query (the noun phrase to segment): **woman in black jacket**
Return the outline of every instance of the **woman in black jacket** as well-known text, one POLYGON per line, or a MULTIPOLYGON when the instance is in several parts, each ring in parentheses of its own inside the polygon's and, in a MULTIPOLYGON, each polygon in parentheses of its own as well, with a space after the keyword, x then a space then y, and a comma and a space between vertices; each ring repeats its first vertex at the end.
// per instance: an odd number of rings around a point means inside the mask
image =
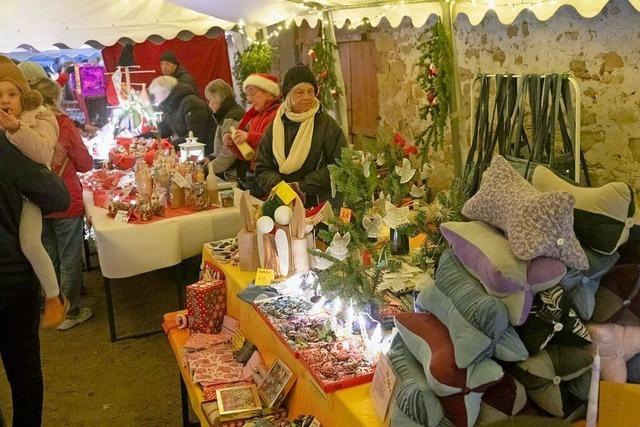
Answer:
POLYGON ((204 166, 211 160, 214 173, 219 175, 233 167, 236 162, 237 158, 228 146, 223 141, 222 135, 229 131, 232 126, 236 128, 245 113, 244 109, 235 101, 233 90, 230 85, 221 79, 215 79, 206 86, 204 93, 207 100, 217 126, 214 139, 213 148, 213 153, 207 156, 203 162, 204 166))
POLYGON ((341 153, 341 149, 347 145, 345 136, 337 123, 322 107, 316 97, 318 87, 314 76, 310 69, 304 65, 300 64, 287 71, 283 83, 283 94, 285 100, 277 111, 274 121, 267 129, 260 142, 255 169, 258 183, 262 189, 268 192, 282 180, 292 184, 305 199, 305 206, 309 207, 331 199, 330 177, 327 165, 334 163, 341 153))
POLYGON ((198 138, 199 142, 206 144, 205 154, 213 153, 213 141, 216 129, 216 125, 206 103, 188 85, 178 82, 176 78, 171 76, 162 76, 154 79, 149 87, 149 92, 154 98, 155 103, 163 114, 160 126, 160 136, 164 138, 171 137, 171 142, 175 147, 184 142, 190 131, 198 138))

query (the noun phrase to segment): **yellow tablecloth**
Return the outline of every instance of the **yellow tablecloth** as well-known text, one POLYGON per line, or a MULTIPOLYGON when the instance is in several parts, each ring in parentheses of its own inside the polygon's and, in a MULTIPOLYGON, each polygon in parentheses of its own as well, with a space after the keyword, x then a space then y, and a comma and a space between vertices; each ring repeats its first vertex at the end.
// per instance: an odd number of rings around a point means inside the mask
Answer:
POLYGON ((353 387, 328 394, 324 393, 299 360, 294 356, 250 305, 235 297, 254 278, 255 273, 242 272, 236 267, 218 263, 205 246, 203 253, 203 261, 209 261, 220 267, 226 276, 227 290, 228 314, 240 321, 240 328, 247 339, 256 345, 268 365, 278 357, 297 375, 297 380, 286 401, 290 419, 302 414, 312 414, 318 418, 323 427, 355 427, 359 426, 374 427, 383 425, 375 413, 372 401, 369 397, 370 384, 353 387))

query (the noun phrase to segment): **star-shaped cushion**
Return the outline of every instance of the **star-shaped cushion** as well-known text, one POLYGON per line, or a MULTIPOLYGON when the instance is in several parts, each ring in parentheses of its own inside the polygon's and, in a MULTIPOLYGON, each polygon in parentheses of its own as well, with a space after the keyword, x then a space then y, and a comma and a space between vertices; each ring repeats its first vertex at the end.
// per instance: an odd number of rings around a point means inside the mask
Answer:
POLYGON ((506 233, 515 256, 524 260, 530 260, 542 256, 559 259, 569 267, 584 270, 589 267, 587 258, 573 231, 573 219, 574 197, 566 192, 554 191, 543 193, 532 187, 502 156, 496 156, 483 176, 479 191, 465 203, 462 212, 467 218, 486 222, 502 230, 506 233))
POLYGON ((592 342, 587 349, 594 355, 597 348, 601 358, 601 380, 622 383, 627 382, 627 367, 626 363, 640 352, 640 326, 626 326, 614 324, 597 324, 593 323, 587 325, 592 338, 592 342))

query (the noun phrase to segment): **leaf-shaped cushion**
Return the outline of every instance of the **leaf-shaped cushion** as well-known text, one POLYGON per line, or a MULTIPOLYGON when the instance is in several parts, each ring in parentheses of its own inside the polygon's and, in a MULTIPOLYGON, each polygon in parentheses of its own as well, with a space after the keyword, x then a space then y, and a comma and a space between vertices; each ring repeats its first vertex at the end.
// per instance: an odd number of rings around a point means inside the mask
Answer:
POLYGON ((482 399, 480 413, 477 422, 478 425, 484 425, 510 418, 518 414, 524 407, 527 401, 526 391, 523 385, 513 377, 506 374, 500 382, 487 390, 482 399))
POLYGON ((557 417, 563 417, 575 411, 584 401, 588 396, 589 380, 580 376, 587 375, 590 379, 592 356, 586 351, 576 347, 551 345, 524 361, 518 363, 511 367, 509 373, 522 383, 527 391, 528 396, 542 409, 557 417))
POLYGON ((530 354, 534 354, 543 349, 550 343, 554 343, 563 345, 582 346, 589 344, 591 340, 588 330, 570 306, 568 300, 565 296, 564 291, 559 285, 555 287, 541 292, 535 298, 531 314, 525 324, 516 329, 530 354))
POLYGON ((587 258, 573 231, 573 216, 574 198, 570 193, 558 191, 543 193, 532 187, 502 156, 495 156, 490 166, 484 173, 479 191, 465 203, 462 212, 467 218, 486 222, 504 231, 516 257, 525 260, 529 260, 542 256, 558 259, 570 267, 582 270, 589 268, 587 258))
POLYGON ((492 360, 486 359, 464 369, 459 368, 455 365, 453 344, 445 326, 433 315, 429 313, 399 313, 394 320, 399 333, 410 352, 422 365, 429 386, 440 399, 448 418, 457 426, 474 426, 479 412, 481 397, 487 389, 501 380, 503 376, 502 368, 492 360))
POLYGON ((512 325, 521 325, 528 317, 535 294, 556 285, 566 273, 566 268, 562 262, 551 258, 541 257, 528 261, 524 261, 515 257, 506 237, 490 225, 477 221, 470 222, 450 222, 441 224, 440 229, 442 234, 449 243, 455 256, 470 273, 479 280, 489 294, 500 297, 508 297, 503 299, 509 313, 509 320, 512 325))
POLYGON ((416 311, 431 312, 448 328, 450 337, 454 344, 455 358, 457 366, 463 368, 488 357, 494 357, 506 361, 521 361, 526 359, 529 355, 522 341, 508 321, 508 311, 499 298, 487 294, 477 280, 470 275, 449 250, 445 250, 442 255, 436 272, 435 285, 430 286, 419 294, 415 303, 416 311))
POLYGON ((534 171, 532 181, 533 186, 542 192, 557 191, 565 191, 573 195, 575 200, 574 213, 574 229, 578 239, 586 245, 601 253, 608 254, 614 253, 620 245, 624 244, 628 239, 632 228, 636 226, 635 222, 636 208, 634 200, 634 190, 628 185, 621 182, 612 182, 596 188, 591 188, 576 186, 559 177, 551 170, 540 165, 534 171))
POLYGON ((589 263, 589 269, 583 271, 572 269, 565 275, 560 284, 565 290, 565 295, 568 299, 569 303, 581 319, 586 321, 591 319, 595 305, 595 296, 600 284, 602 277, 611 270, 619 259, 619 253, 608 255, 600 254, 590 249, 585 249, 589 263))
POLYGON ((600 285, 595 298, 595 307, 592 319, 595 322, 615 322, 629 324, 640 324, 640 265, 636 264, 626 264, 616 266, 602 278, 600 285))
POLYGON ((422 367, 406 347, 400 336, 396 336, 393 341, 388 355, 392 366, 397 376, 395 403, 398 409, 417 424, 423 426, 438 426, 444 418, 444 410, 440 402, 428 384, 422 367))
POLYGON ((614 324, 598 324, 592 323, 587 325, 592 337, 592 343, 587 349, 594 355, 597 348, 601 358, 601 380, 608 381, 623 383, 627 382, 627 367, 626 362, 630 360, 635 356, 640 353, 640 326, 626 326, 614 324))

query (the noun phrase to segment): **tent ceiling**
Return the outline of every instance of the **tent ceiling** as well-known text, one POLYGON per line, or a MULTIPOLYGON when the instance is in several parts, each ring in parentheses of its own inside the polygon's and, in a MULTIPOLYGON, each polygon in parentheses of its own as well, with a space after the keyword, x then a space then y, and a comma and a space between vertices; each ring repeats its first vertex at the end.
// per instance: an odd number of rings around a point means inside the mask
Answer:
POLYGON ((151 35, 157 35, 167 39, 175 38, 181 31, 188 30, 200 36, 213 27, 228 29, 232 27, 233 23, 189 10, 163 0, 30 0, 4 0, 2 7, 3 24, 0 28, 0 52, 12 51, 21 45, 28 45, 40 50, 45 50, 55 43, 61 43, 72 48, 80 46, 92 40, 103 45, 112 45, 124 36, 138 42, 144 41, 151 35))

